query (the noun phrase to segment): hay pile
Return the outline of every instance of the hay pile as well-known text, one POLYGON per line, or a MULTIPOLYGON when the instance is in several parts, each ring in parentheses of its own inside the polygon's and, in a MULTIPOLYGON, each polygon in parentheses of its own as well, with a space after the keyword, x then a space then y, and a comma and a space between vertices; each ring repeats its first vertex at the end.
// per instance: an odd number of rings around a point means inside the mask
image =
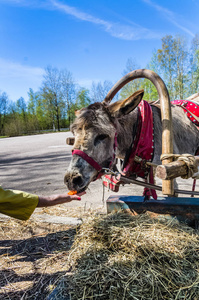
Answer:
POLYGON ((193 229, 187 226, 173 221, 152 219, 148 215, 132 216, 121 213, 100 217, 95 217, 82 225, 69 254, 69 259, 71 267, 72 273, 65 276, 65 288, 63 283, 58 289, 57 298, 62 297, 62 299, 67 299, 67 293, 72 300, 79 299, 89 299, 106 300, 111 299, 118 300, 137 299, 150 300, 174 299, 199 300, 199 236, 193 229))

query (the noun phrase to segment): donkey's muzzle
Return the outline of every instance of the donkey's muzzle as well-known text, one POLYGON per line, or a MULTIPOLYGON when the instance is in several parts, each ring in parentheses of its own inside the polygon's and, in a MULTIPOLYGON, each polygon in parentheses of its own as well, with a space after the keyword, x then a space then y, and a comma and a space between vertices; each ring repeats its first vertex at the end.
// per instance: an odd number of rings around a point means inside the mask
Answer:
POLYGON ((68 172, 65 174, 64 181, 64 182, 67 186, 69 190, 75 190, 79 192, 84 190, 86 186, 85 187, 84 181, 82 175, 77 172, 68 172))

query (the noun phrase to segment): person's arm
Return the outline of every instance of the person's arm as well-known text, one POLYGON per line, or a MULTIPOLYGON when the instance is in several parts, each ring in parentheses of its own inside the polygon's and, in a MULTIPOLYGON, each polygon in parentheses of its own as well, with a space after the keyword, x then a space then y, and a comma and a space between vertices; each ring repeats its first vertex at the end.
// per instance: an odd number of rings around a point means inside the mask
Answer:
POLYGON ((29 219, 29 218, 37 206, 39 201, 39 197, 36 195, 17 190, 4 190, 1 186, 0 188, 0 213, 2 213, 11 217, 13 217, 20 220, 25 220, 29 219))
POLYGON ((82 193, 80 194, 72 195, 64 194, 60 194, 48 196, 39 196, 39 199, 37 207, 44 207, 53 206, 58 204, 62 204, 68 202, 70 202, 74 200, 81 200, 80 195, 82 195, 82 193))
POLYGON ((46 207, 64 203, 69 202, 75 200, 81 200, 80 196, 84 194, 84 193, 79 194, 75 195, 62 194, 47 196, 40 196, 21 191, 15 190, 4 190, 1 186, 0 188, 0 213, 2 213, 20 220, 25 220, 29 219, 36 207, 46 207))

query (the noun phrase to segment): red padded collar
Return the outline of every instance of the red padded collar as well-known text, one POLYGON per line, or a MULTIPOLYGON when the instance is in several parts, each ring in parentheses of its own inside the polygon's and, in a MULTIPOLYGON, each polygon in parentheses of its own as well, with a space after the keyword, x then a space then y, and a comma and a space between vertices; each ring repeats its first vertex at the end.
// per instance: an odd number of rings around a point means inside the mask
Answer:
POLYGON ((128 177, 132 175, 133 173, 139 175, 137 176, 141 177, 145 178, 145 171, 140 163, 135 162, 135 155, 145 160, 150 161, 152 160, 153 156, 154 141, 153 138, 153 115, 152 110, 150 105, 147 101, 143 100, 139 104, 138 108, 140 111, 138 118, 139 118, 137 131, 138 133, 137 137, 134 143, 130 154, 124 166, 123 171, 124 175, 128 177))

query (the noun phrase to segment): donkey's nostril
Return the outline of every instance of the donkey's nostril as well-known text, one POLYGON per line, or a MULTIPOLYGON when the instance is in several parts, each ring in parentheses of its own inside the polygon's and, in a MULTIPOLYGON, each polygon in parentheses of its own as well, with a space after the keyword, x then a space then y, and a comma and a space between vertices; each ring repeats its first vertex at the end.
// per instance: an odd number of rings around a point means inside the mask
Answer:
POLYGON ((81 186, 82 182, 82 177, 81 176, 77 176, 79 177, 75 177, 73 180, 73 183, 74 185, 81 186))

